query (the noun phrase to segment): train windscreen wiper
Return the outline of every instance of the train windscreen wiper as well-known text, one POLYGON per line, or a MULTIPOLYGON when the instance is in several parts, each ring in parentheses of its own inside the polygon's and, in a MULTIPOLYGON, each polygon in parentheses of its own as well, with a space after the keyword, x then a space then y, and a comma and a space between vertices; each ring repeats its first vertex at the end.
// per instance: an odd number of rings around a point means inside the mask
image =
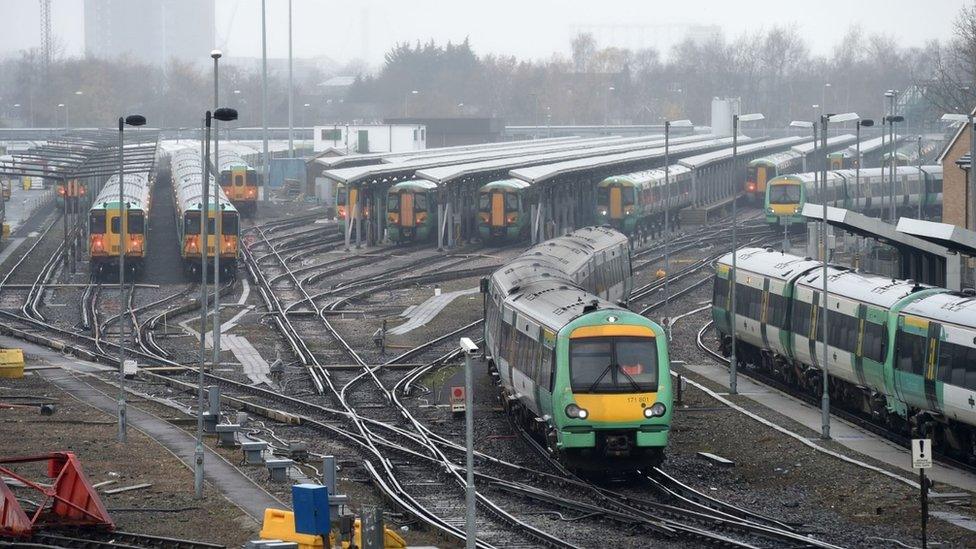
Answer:
POLYGON ((611 370, 614 365, 611 361, 602 372, 595 380, 591 385, 587 391, 587 393, 593 393, 600 382, 611 370))
POLYGON ((626 378, 631 384, 637 392, 641 392, 641 387, 632 376, 628 373, 618 364, 617 371, 623 374, 626 378))

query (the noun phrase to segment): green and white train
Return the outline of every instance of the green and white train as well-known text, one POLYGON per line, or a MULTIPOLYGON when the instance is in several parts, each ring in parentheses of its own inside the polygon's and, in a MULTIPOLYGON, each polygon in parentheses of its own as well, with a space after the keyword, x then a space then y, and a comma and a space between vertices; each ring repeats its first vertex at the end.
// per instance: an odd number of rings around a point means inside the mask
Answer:
MULTIPOLYGON (((976 463, 976 310, 976 291, 955 292, 921 285, 909 280, 895 280, 831 265, 828 269, 829 284, 827 337, 831 398, 834 403, 870 417, 889 428, 908 436, 930 436, 945 453, 976 463)), ((822 392, 823 266, 820 262, 767 249, 747 248, 737 251, 736 294, 736 352, 742 362, 803 391, 818 395, 822 392)), ((713 288, 712 315, 722 339, 721 349, 728 355, 731 350, 730 309, 732 270, 730 253, 718 262, 713 288)))
MULTIPOLYGON (((665 185, 665 169, 659 168, 610 177, 602 180, 597 187, 597 201, 595 215, 597 223, 611 226, 628 234, 632 233, 636 230, 659 232, 663 226, 665 212, 669 210, 673 212, 692 204, 692 183, 693 171, 689 168, 679 164, 669 166, 668 175, 670 190, 665 185)), ((672 215, 672 221, 677 221, 678 215, 672 215)))
MULTIPOLYGON (((764 208, 767 224, 805 223, 801 210, 807 202, 821 204, 824 196, 828 205, 868 214, 875 214, 890 209, 891 182, 886 168, 860 169, 859 181, 856 170, 836 170, 827 172, 825 193, 818 172, 812 172, 779 176, 769 181, 766 191, 764 208)), ((920 202, 925 211, 941 216, 943 177, 942 167, 938 165, 929 165, 920 167, 900 166, 895 168, 895 200, 897 210, 916 213, 920 202)))
POLYGON ((644 467, 662 462, 670 430, 672 410, 672 391, 666 335, 659 325, 619 305, 628 299, 632 286, 630 254, 627 236, 608 227, 588 227, 532 247, 487 278, 485 337, 491 366, 499 378, 507 411, 570 467, 587 470, 614 470, 623 467, 644 467))

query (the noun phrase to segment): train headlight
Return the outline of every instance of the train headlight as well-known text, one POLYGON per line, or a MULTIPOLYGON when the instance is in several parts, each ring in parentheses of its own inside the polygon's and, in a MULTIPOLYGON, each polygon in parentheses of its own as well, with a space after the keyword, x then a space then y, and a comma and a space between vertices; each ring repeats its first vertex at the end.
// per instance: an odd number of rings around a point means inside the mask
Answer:
POLYGON ((660 402, 655 402, 651 407, 645 408, 644 413, 645 417, 649 418, 656 417, 660 417, 664 416, 667 410, 666 405, 660 402))
POLYGON ((518 214, 516 213, 509 213, 506 218, 506 222, 509 224, 513 224, 517 222, 518 218, 518 214))
POLYGON ((599 211, 600 215, 602 216, 606 216, 607 214, 607 209, 603 208, 602 207, 599 211))
POLYGON ((585 409, 580 407, 573 402, 566 407, 565 412, 567 416, 573 419, 586 419, 588 416, 588 411, 585 409))
POLYGON ((795 206, 793 210, 794 214, 798 214, 800 212, 800 208, 799 206, 795 206))
POLYGON ((775 213, 773 208, 771 207, 766 209, 769 214, 773 214, 775 213))

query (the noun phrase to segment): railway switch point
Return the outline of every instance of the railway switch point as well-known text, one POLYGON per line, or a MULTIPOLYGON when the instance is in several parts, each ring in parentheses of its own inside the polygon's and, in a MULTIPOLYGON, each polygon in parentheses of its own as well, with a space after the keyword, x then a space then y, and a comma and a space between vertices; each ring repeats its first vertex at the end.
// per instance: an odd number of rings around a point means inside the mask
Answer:
POLYGON ((244 457, 245 464, 250 465, 260 465, 264 464, 263 452, 268 448, 268 443, 264 441, 249 441, 240 443, 244 457))
POLYGON ((269 477, 272 482, 281 483, 287 482, 288 478, 288 470, 294 463, 294 461, 290 459, 273 459, 271 460, 267 460, 265 464, 269 472, 269 477))

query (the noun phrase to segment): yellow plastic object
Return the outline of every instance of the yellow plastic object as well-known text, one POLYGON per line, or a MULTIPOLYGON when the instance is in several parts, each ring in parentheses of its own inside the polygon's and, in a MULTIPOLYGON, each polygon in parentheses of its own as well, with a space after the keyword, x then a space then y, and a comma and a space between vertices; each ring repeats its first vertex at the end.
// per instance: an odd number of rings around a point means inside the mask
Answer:
POLYGON ((296 533, 294 513, 290 511, 269 508, 265 510, 263 526, 259 534, 262 539, 275 539, 284 541, 297 542, 300 549, 309 549, 324 548, 323 539, 319 536, 296 533))
POLYGON ((20 349, 0 349, 0 378, 19 378, 23 377, 24 371, 24 364, 23 351, 20 349))
POLYGON ((666 276, 667 272, 663 269, 658 269, 655 274, 658 279, 662 279, 666 276))
POLYGON ((5 238, 9 238, 10 234, 10 225, 6 223, 2 223, 2 232, 0 232, 0 237, 5 238))
POLYGON ((31 186, 32 186, 32 182, 30 177, 23 177, 22 180, 23 189, 26 190, 30 190, 31 186))
MULTIPOLYGON (((259 534, 261 539, 274 539, 299 543, 299 549, 309 549, 324 548, 322 537, 304 534, 300 534, 295 531, 295 522, 294 513, 290 511, 274 509, 265 509, 263 527, 259 534)), ((384 549, 403 549, 407 547, 406 541, 395 531, 386 528, 384 532, 384 549)), ((362 547, 361 532, 361 522, 357 519, 354 524, 354 542, 357 547, 362 547)), ((329 543, 330 548, 335 545, 334 531, 330 536, 329 543)), ((349 548, 348 542, 344 542, 341 546, 345 549, 349 548)))

